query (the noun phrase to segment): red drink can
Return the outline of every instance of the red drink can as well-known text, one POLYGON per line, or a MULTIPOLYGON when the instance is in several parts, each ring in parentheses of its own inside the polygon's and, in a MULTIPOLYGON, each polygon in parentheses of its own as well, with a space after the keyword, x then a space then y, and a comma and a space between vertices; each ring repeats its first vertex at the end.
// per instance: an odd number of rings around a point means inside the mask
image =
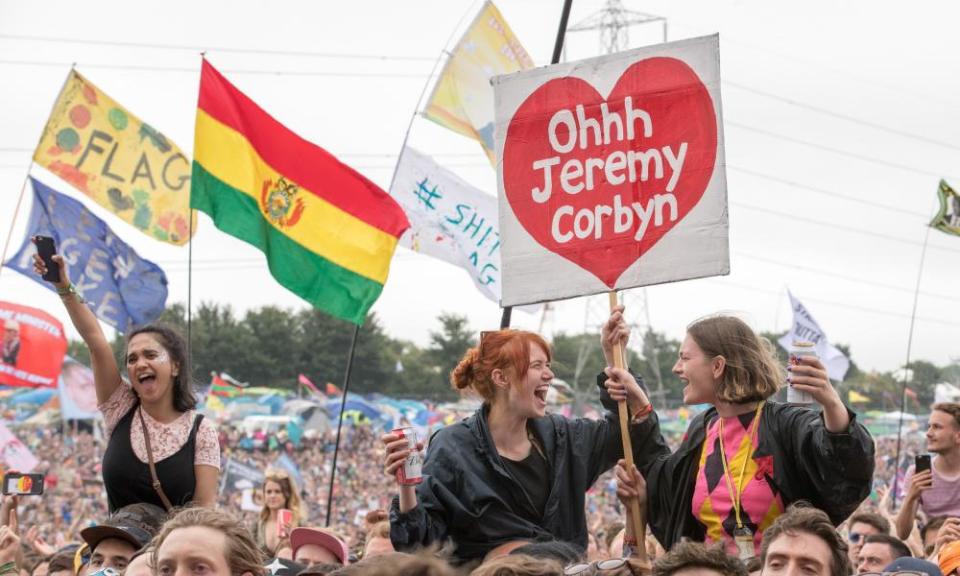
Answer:
POLYGON ((396 472, 398 483, 402 485, 415 485, 422 482, 422 457, 418 449, 418 441, 416 430, 412 427, 403 427, 392 430, 391 432, 399 438, 404 438, 407 442, 407 448, 411 451, 404 463, 396 472))

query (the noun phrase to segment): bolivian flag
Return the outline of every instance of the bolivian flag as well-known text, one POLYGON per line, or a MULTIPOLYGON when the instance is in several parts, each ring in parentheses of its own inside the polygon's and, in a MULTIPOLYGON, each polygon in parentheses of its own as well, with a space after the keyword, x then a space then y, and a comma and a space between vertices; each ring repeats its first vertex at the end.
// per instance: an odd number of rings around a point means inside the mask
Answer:
POLYGON ((218 228, 264 251, 271 272, 278 282, 316 307, 338 317, 360 324, 381 292, 398 239, 410 225, 401 207, 382 189, 320 147, 301 138, 271 117, 204 60, 196 122, 190 206, 209 214, 218 228))

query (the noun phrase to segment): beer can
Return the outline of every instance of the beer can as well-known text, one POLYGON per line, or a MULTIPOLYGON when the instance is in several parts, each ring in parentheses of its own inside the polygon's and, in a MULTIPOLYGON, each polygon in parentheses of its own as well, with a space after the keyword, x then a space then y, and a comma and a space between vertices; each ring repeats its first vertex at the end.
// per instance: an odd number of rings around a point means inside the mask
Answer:
POLYGON ((418 448, 418 440, 416 432, 413 427, 402 427, 392 430, 392 433, 400 438, 406 439, 407 443, 407 448, 411 451, 404 463, 396 472, 398 483, 402 485, 415 485, 421 483, 422 479, 422 457, 418 448))
MULTIPOLYGON (((818 357, 814 343, 807 341, 794 341, 788 351, 788 362, 790 366, 795 366, 799 365, 799 358, 805 356, 818 357)), ((787 403, 805 404, 809 404, 814 402, 812 395, 808 392, 797 390, 792 384, 788 383, 787 398, 787 403)))

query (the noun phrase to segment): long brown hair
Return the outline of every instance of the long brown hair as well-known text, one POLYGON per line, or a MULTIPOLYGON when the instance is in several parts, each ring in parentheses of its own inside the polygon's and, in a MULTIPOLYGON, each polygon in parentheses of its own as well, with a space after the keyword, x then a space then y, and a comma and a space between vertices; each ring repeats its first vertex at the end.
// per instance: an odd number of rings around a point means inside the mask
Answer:
POLYGON ((302 519, 302 509, 299 491, 293 478, 284 470, 267 470, 262 487, 264 494, 264 503, 259 515, 261 524, 269 518, 270 511, 266 503, 265 495, 267 483, 272 482, 277 484, 280 488, 284 496, 284 508, 290 509, 294 515, 294 527, 298 526, 302 519))
POLYGON ((468 349, 450 376, 451 385, 458 390, 472 389, 488 402, 494 400, 496 389, 491 377, 493 370, 500 369, 506 373, 508 382, 516 382, 528 371, 530 360, 530 345, 537 345, 543 350, 549 362, 551 358, 551 347, 539 334, 522 330, 506 329, 482 333, 480 342, 478 346, 468 349))
POLYGON ((708 358, 724 357, 725 367, 716 391, 716 397, 718 401, 738 404, 764 400, 775 394, 785 378, 785 372, 777 360, 772 344, 765 338, 757 336, 745 322, 733 316, 717 315, 698 320, 688 326, 687 332, 708 358))

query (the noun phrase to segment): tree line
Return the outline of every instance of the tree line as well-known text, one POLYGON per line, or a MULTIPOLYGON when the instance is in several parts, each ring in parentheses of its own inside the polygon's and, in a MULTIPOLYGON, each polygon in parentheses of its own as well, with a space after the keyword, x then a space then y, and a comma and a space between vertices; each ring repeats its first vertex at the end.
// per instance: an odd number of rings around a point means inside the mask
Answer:
MULTIPOLYGON (((229 305, 202 303, 195 309, 190 325, 192 375, 198 384, 208 384, 211 372, 225 372, 240 381, 256 386, 266 386, 296 390, 298 374, 304 374, 322 389, 327 381, 341 387, 354 325, 309 308, 298 310, 267 306, 249 310, 240 318, 229 305)), ((425 346, 387 334, 375 313, 368 316, 360 331, 349 390, 360 393, 377 392, 393 396, 438 402, 455 400, 459 395, 449 385, 449 375, 467 349, 476 344, 478 333, 462 315, 441 312, 425 346)), ((683 384, 671 373, 681 342, 649 329, 645 334, 633 334, 627 353, 628 366, 642 378, 658 405, 672 407, 681 404, 683 384)), ((599 343, 599 331, 579 333, 557 333, 553 339, 553 368, 557 378, 567 383, 576 404, 592 403, 597 398, 596 377, 605 366, 599 343)), ((837 345, 852 361, 844 381, 836 384, 845 401, 851 389, 869 398, 866 409, 894 410, 899 406, 903 373, 863 371, 855 364, 849 346, 837 345)), ((921 359, 910 363, 908 409, 923 412, 933 401, 935 383, 948 382, 960 385, 960 358, 942 367, 921 359)), ((185 305, 177 303, 168 307, 158 320, 179 330, 186 338, 188 331, 185 305)), ((68 354, 89 365, 89 355, 83 342, 71 340, 68 354)), ((121 334, 112 343, 121 367, 125 343, 121 334)), ((776 343, 781 334, 763 333, 776 347, 781 360, 786 363, 786 352, 776 343)))

